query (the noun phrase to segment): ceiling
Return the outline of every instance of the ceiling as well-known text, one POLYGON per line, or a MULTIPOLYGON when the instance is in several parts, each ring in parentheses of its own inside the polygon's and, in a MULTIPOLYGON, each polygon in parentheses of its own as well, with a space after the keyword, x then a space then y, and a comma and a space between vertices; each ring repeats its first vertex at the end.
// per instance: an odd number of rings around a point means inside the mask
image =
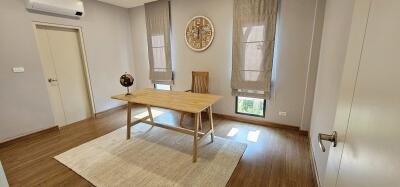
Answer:
POLYGON ((132 8, 134 7, 143 5, 145 3, 155 1, 157 0, 97 0, 99 1, 110 4, 118 6, 125 8, 132 8))

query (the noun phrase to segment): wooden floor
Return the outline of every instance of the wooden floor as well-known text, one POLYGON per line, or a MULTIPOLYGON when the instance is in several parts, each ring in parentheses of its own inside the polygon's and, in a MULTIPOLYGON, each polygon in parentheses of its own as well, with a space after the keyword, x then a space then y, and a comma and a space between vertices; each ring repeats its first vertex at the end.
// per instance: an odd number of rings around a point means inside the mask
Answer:
MULTIPOLYGON (((313 179, 309 154, 308 138, 297 131, 265 127, 215 118, 216 136, 228 138, 247 143, 248 147, 228 182, 227 186, 264 186, 277 187, 281 186, 294 187, 298 186, 311 187, 316 186, 313 179)), ((108 133, 125 125, 126 115, 125 109, 104 114, 97 118, 88 120, 64 127, 59 130, 54 130, 43 133, 22 138, 0 145, 0 157, 10 186, 92 186, 87 181, 54 159, 52 157, 88 141, 108 133)), ((154 120, 170 124, 178 123, 178 113, 168 111, 160 109, 152 109, 157 110, 154 115, 158 115, 154 120)), ((137 108, 133 110, 133 116, 143 114, 145 108, 137 108)), ((185 123, 189 128, 192 121, 190 117, 186 117, 185 123)), ((206 119, 203 126, 207 126, 206 119)))

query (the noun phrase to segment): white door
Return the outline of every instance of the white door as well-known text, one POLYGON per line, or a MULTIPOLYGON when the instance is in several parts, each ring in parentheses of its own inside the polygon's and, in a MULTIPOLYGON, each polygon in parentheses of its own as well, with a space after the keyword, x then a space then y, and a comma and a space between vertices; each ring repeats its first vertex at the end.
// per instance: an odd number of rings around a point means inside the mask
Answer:
POLYGON ((400 147, 398 138, 400 134, 400 7, 400 0, 357 0, 355 6, 349 45, 342 82, 334 130, 338 131, 338 147, 331 147, 326 174, 323 186, 354 187, 391 187, 400 186, 400 147))
POLYGON ((84 65, 81 50, 79 31, 76 29, 70 29, 37 25, 36 30, 39 50, 45 77, 48 87, 51 105, 56 125, 62 126, 76 122, 91 117, 92 113, 84 65))

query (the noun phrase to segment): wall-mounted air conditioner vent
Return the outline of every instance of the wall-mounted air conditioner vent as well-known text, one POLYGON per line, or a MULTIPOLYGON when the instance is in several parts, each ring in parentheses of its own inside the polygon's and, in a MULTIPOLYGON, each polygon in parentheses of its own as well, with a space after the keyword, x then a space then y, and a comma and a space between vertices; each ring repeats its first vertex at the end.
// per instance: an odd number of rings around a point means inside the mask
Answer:
POLYGON ((62 15, 76 17, 82 17, 84 14, 84 8, 82 0, 25 0, 26 7, 27 9, 36 11, 52 13, 62 15))

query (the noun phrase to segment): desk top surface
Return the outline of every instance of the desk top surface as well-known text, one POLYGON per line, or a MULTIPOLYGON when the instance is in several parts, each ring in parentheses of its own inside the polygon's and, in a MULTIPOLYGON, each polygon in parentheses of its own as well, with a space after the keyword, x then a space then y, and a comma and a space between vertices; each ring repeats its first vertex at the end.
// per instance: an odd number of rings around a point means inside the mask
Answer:
POLYGON ((128 102, 141 104, 164 108, 171 109, 184 112, 197 113, 202 111, 216 102, 223 97, 209 94, 203 94, 187 92, 177 91, 172 91, 158 90, 150 88, 141 90, 135 91, 130 95, 121 94, 121 95, 112 96, 111 98, 128 102))

